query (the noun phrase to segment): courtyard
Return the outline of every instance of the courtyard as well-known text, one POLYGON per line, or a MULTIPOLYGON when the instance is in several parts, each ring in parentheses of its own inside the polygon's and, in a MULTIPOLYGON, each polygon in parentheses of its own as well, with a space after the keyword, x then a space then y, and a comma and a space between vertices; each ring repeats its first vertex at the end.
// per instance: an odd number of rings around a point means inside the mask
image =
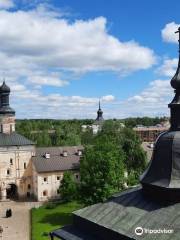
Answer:
POLYGON ((31 203, 9 201, 5 202, 1 202, 0 207, 0 225, 3 229, 2 238, 4 240, 16 239, 21 240, 30 240, 30 213, 29 209, 31 208, 31 203), (5 217, 6 211, 6 209, 8 209, 11 208, 12 210, 12 217, 8 218, 5 217))

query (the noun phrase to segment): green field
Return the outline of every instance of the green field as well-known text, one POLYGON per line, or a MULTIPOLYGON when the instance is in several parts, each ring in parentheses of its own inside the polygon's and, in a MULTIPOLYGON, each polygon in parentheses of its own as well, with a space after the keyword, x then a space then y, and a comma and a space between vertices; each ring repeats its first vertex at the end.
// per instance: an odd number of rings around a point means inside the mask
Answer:
POLYGON ((47 234, 51 231, 63 226, 66 225, 70 224, 72 221, 72 212, 83 207, 82 205, 76 202, 72 202, 68 203, 50 204, 43 206, 37 209, 32 209, 32 240, 45 240, 49 239, 47 234))

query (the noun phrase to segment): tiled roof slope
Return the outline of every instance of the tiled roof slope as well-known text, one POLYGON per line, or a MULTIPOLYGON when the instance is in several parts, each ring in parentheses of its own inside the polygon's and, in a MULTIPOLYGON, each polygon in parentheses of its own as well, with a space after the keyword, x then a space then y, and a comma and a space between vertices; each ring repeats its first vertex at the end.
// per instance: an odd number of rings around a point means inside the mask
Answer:
POLYGON ((10 134, 0 133, 0 147, 9 146, 20 146, 28 145, 32 145, 36 144, 23 136, 15 132, 14 132, 10 134))
POLYGON ((51 233, 65 240, 75 239, 78 240, 85 240, 92 236, 94 240, 111 240, 119 240, 123 239, 140 240, 140 239, 147 240, 155 239, 160 240, 180 240, 180 203, 173 203, 169 204, 165 203, 159 203, 145 197, 142 192, 142 188, 136 188, 129 191, 126 191, 114 197, 110 200, 106 202, 93 205, 74 212, 74 222, 72 227, 64 228, 56 230, 51 233), (136 227, 140 227, 148 229, 167 229, 165 230, 174 229, 173 233, 165 234, 152 234, 144 233, 139 236, 135 234, 136 227))
POLYGON ((78 156, 78 150, 83 150, 83 146, 74 146, 70 147, 49 147, 37 148, 36 152, 36 156, 32 157, 34 165, 36 169, 36 171, 40 173, 45 172, 59 171, 68 170, 72 170, 79 169, 80 156, 78 156), (45 156, 46 152, 50 154, 50 158, 46 158, 45 156), (63 151, 67 151, 67 156, 63 156, 63 151))

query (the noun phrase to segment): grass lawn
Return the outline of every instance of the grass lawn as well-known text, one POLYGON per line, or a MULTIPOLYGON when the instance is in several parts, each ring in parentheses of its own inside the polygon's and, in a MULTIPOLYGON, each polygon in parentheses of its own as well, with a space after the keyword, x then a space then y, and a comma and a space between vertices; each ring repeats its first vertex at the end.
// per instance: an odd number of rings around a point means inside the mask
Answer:
POLYGON ((45 240, 49 239, 47 235, 50 231, 71 223, 72 221, 72 212, 83 207, 82 205, 76 202, 72 202, 68 203, 50 204, 41 207, 37 209, 32 209, 32 240, 45 240))

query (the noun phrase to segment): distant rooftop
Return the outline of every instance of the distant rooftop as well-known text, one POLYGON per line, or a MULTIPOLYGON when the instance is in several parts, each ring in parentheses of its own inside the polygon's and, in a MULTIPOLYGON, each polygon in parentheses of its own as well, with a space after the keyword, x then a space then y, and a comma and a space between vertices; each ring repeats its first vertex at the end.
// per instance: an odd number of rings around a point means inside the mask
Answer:
POLYGON ((29 140, 23 136, 15 132, 14 132, 10 134, 0 133, 0 147, 9 146, 20 146, 31 145, 35 145, 35 143, 29 140))
POLYGON ((36 152, 36 156, 32 157, 33 162, 37 172, 41 173, 46 172, 58 171, 69 170, 74 170, 79 169, 79 166, 80 156, 77 151, 82 151, 84 147, 80 146, 65 147, 67 146, 64 147, 49 147, 37 148, 36 152))

